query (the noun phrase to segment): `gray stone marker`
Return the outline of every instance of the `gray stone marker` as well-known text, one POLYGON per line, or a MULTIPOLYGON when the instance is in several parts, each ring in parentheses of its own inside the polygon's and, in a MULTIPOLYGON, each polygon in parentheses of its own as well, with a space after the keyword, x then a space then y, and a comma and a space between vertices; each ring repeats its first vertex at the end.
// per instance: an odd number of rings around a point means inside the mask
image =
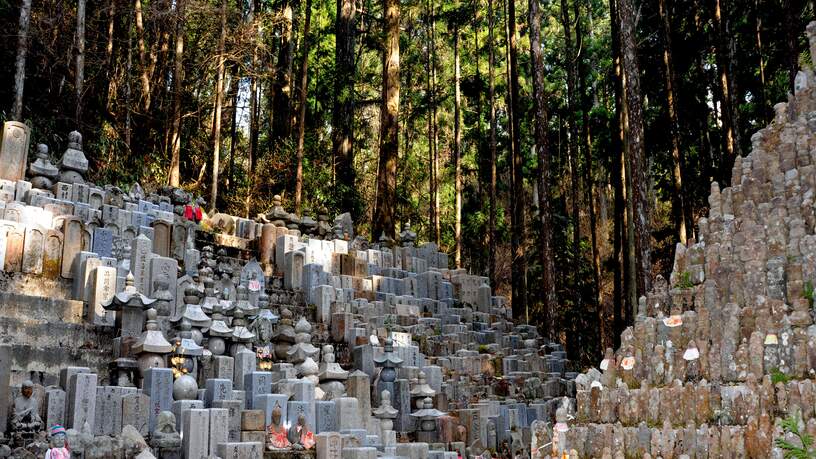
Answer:
POLYGON ((131 242, 130 270, 134 277, 134 285, 138 291, 146 295, 149 295, 149 259, 151 256, 152 242, 145 235, 140 235, 131 242))
POLYGON ((94 325, 113 326, 115 322, 115 311, 106 311, 102 305, 110 301, 116 293, 116 267, 99 266, 94 270, 93 281, 93 286, 89 302, 89 310, 92 315, 94 325))
POLYGON ((45 234, 42 228, 38 227, 28 226, 26 230, 23 254, 22 263, 22 272, 32 274, 38 274, 42 273, 44 244, 45 238, 45 234))
POLYGON ((209 449, 211 452, 217 450, 218 444, 227 442, 229 438, 229 409, 221 408, 213 408, 209 410, 210 419, 209 422, 209 449))
POLYGON ((219 443, 217 449, 218 457, 233 459, 263 459, 264 444, 257 442, 227 442, 225 443, 219 443))
POLYGON ((68 397, 68 418, 67 427, 81 430, 84 424, 88 423, 92 431, 94 431, 97 381, 97 375, 92 373, 77 373, 71 377, 69 384, 68 397))
POLYGON ((135 393, 136 389, 116 386, 102 386, 97 388, 94 431, 94 435, 105 435, 114 436, 121 433, 122 425, 122 396, 127 393, 135 393))
POLYGON ((204 402, 206 407, 213 407, 213 402, 219 400, 228 400, 232 399, 232 381, 225 379, 208 379, 205 384, 205 393, 204 402))
POLYGON ((46 431, 55 425, 65 425, 66 392, 61 389, 51 389, 46 391, 45 404, 46 413, 45 420, 45 425, 46 431))
POLYGON ((27 162, 29 143, 29 128, 23 123, 15 121, 6 121, 3 126, 2 136, 0 136, 0 179, 15 181, 24 179, 27 162))
POLYGON ((275 406, 279 406, 281 410, 281 419, 287 419, 287 405, 289 396, 284 394, 261 394, 263 395, 256 395, 253 403, 254 409, 263 410, 265 414, 265 425, 267 426, 271 424, 272 412, 275 406))
POLYGON ((93 247, 92 251, 96 253, 101 257, 111 257, 113 249, 113 233, 110 229, 104 228, 94 228, 93 247))
POLYGON ((150 401, 150 397, 141 393, 129 393, 122 396, 122 415, 121 426, 130 425, 135 428, 144 436, 149 435, 150 401))
POLYGON ((238 400, 217 400, 213 402, 213 408, 224 408, 228 410, 228 423, 229 441, 234 442, 240 441, 241 425, 240 427, 241 408, 242 402, 238 400))
POLYGON ((183 456, 187 459, 206 459, 209 455, 209 443, 208 439, 210 414, 208 410, 200 409, 192 409, 183 413, 183 427, 185 434, 183 440, 183 456))
POLYGON ((155 428, 158 415, 163 411, 170 411, 172 407, 173 397, 173 377, 172 370, 168 368, 151 368, 144 372, 143 392, 151 398, 149 417, 149 431, 152 432, 155 428))
POLYGON ((198 400, 179 400, 173 402, 172 407, 172 412, 176 419, 176 428, 179 433, 183 433, 182 416, 183 412, 192 409, 204 409, 204 405, 202 401, 198 400))
POLYGON ((69 217, 64 220, 63 229, 62 263, 61 274, 62 278, 70 279, 74 279, 74 260, 82 250, 83 223, 77 218, 73 217, 69 217))
POLYGON ((269 394, 271 391, 272 376, 271 372, 262 372, 254 371, 244 375, 244 389, 246 393, 246 404, 248 409, 261 409, 255 407, 254 402, 256 396, 264 394, 269 394))
POLYGON ((332 399, 332 401, 317 401, 315 410, 316 412, 315 433, 332 432, 337 432, 336 410, 335 403, 332 399))

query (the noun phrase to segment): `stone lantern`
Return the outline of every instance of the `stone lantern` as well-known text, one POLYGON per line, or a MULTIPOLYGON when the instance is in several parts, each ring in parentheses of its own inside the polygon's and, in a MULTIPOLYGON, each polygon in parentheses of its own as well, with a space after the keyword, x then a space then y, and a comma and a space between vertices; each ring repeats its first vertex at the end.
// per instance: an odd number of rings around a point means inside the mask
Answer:
POLYGON ((348 379, 348 371, 344 370, 335 360, 334 349, 332 345, 328 344, 322 347, 322 360, 319 366, 319 376, 320 387, 325 394, 324 399, 329 400, 336 398, 341 397, 345 391, 345 386, 343 382, 348 379))
POLYGON ((203 348, 192 339, 191 324, 186 318, 182 318, 180 325, 180 333, 174 340, 174 347, 172 351, 171 362, 171 366, 176 380, 183 375, 197 375, 197 359, 203 355, 203 348))
POLYGON ((138 292, 135 286, 135 280, 132 273, 128 273, 125 284, 125 289, 121 292, 117 293, 112 299, 103 305, 104 310, 117 312, 115 322, 116 328, 119 332, 120 337, 124 340, 128 338, 136 338, 140 337, 144 328, 145 318, 145 310, 151 306, 155 301, 138 292))
POLYGON ((68 136, 69 144, 59 163, 60 173, 59 181, 71 184, 78 183, 85 183, 84 177, 88 170, 88 161, 82 150, 82 137, 80 133, 76 131, 71 131, 68 136))
POLYGON ((193 328, 191 332, 191 337, 199 346, 203 341, 202 329, 210 328, 212 320, 203 311, 199 303, 201 299, 199 292, 195 285, 189 284, 185 290, 185 294, 184 301, 186 302, 184 312, 174 321, 177 325, 186 320, 193 328))
POLYGON ((422 408, 410 415, 412 417, 418 420, 419 424, 418 425, 419 429, 417 432, 417 440, 423 442, 434 443, 436 440, 436 419, 447 414, 433 408, 433 403, 431 397, 427 397, 422 400, 422 408))
POLYGON ((402 365, 403 360, 396 355, 393 350, 393 341, 390 336, 386 338, 384 348, 384 353, 380 356, 373 358, 375 365, 382 368, 380 375, 380 382, 394 382, 396 378, 396 369, 402 365))
POLYGON ((48 147, 44 144, 38 144, 36 148, 36 160, 29 165, 29 173, 31 183, 33 188, 50 190, 55 182, 59 175, 59 169, 52 163, 48 154, 48 147))
POLYGON ((132 349, 133 353, 137 355, 138 368, 142 373, 149 368, 162 368, 166 367, 166 355, 173 351, 173 347, 165 338, 159 327, 157 320, 157 312, 154 308, 147 309, 147 320, 145 330, 133 346, 132 349))
POLYGON ((420 371, 418 377, 418 381, 410 391, 411 398, 416 398, 416 407, 419 409, 423 408, 423 400, 426 398, 432 397, 437 393, 426 383, 426 374, 422 371, 420 371))
POLYGON ((307 208, 303 210, 303 214, 300 220, 300 228, 303 234, 312 236, 317 228, 317 223, 311 215, 310 217, 311 210, 307 208))
POLYGON ((232 340, 231 354, 234 356, 243 350, 247 349, 247 346, 250 345, 255 336, 247 327, 244 312, 240 309, 235 309, 233 317, 231 342, 232 340))
POLYGON ((225 319, 221 311, 221 305, 217 303, 213 306, 212 321, 208 331, 208 335, 209 337, 207 347, 210 352, 214 355, 223 355, 226 349, 226 345, 225 340, 232 338, 233 329, 226 325, 225 319))
POLYGON ((241 284, 236 288, 237 294, 236 308, 242 310, 245 316, 255 316, 259 311, 258 307, 252 305, 248 298, 248 291, 246 285, 241 284))

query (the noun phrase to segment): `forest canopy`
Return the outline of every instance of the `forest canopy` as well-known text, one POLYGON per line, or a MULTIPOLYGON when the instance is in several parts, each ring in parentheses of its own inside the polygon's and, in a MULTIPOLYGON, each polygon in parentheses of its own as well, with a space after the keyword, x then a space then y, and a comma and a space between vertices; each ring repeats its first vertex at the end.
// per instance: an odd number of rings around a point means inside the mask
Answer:
POLYGON ((750 150, 750 134, 771 121, 774 103, 788 99, 798 69, 811 61, 803 25, 814 17, 814 2, 739 0, 421 0, 127 0, 0 0, 4 45, 0 52, 0 119, 25 121, 32 129, 32 144, 45 142, 56 156, 66 147, 68 131, 81 131, 93 181, 128 187, 136 181, 146 187, 179 186, 207 199, 210 208, 250 218, 270 210, 273 195, 281 195, 287 210, 302 214, 351 212, 360 234, 395 238, 405 224, 449 253, 452 264, 488 276, 497 291, 510 294, 515 319, 537 324, 545 335, 564 342, 571 358, 592 361, 616 341, 657 275, 668 277, 676 243, 695 238, 695 220, 706 212, 711 181, 729 184, 733 162, 750 150))

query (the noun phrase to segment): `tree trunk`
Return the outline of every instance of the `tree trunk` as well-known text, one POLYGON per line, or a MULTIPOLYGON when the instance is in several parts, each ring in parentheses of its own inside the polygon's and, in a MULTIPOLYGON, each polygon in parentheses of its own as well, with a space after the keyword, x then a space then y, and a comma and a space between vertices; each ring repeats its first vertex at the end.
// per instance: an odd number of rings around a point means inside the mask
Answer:
POLYGON ((454 104, 454 158, 453 158, 455 174, 455 266, 457 269, 461 268, 462 243, 461 238, 462 208, 462 194, 461 171, 460 159, 461 155, 461 101, 460 80, 461 76, 459 47, 460 41, 460 35, 457 23, 454 27, 454 71, 455 75, 454 80, 455 91, 454 104))
MULTIPOLYGON (((605 325, 610 314, 605 314, 603 307, 601 283, 600 256, 597 239, 597 216, 594 192, 593 157, 593 147, 589 119, 589 115, 593 108, 596 92, 594 85, 587 84, 590 75, 589 64, 591 57, 587 54, 586 58, 579 56, 577 64, 577 85, 581 94, 582 131, 584 159, 584 182, 587 207, 589 214, 589 229, 591 244, 593 276, 593 303, 598 309, 598 317, 601 333, 601 343, 609 342, 605 325)), ((581 20, 579 2, 575 2, 574 7, 574 17, 578 18, 575 27, 576 43, 582 44, 584 40, 584 33, 581 20)), ((588 29, 590 41, 594 41, 592 26, 592 5, 587 1, 586 6, 589 19, 589 25, 588 29)))
POLYGON ((731 74, 731 35, 729 22, 724 9, 726 0, 714 0, 714 25, 716 36, 715 54, 719 78, 719 84, 721 104, 721 116, 724 150, 724 154, 719 167, 718 181, 725 181, 730 174, 731 166, 739 152, 739 144, 737 137, 736 108, 733 102, 733 84, 731 74))
POLYGON ((276 68, 276 73, 273 94, 273 108, 271 145, 275 148, 279 147, 278 142, 289 139, 291 122, 290 108, 291 92, 291 73, 293 58, 293 43, 292 34, 295 10, 288 0, 282 4, 283 21, 281 28, 280 44, 276 68))
POLYGON ((230 149, 229 173, 228 177, 229 189, 232 192, 234 185, 235 154, 237 138, 238 108, 240 84, 239 68, 237 64, 233 64, 232 75, 232 79, 230 92, 232 95, 232 112, 231 116, 230 149))
POLYGON ((614 123, 610 123, 609 129, 611 136, 609 161, 610 167, 610 179, 613 189, 614 199, 613 244, 612 262, 613 272, 613 347, 618 348, 620 340, 620 334, 623 330, 623 315, 625 299, 624 284, 623 259, 622 249, 625 230, 624 223, 625 209, 624 211, 623 172, 622 168, 624 160, 623 149, 623 124, 622 101, 623 95, 620 50, 620 23, 617 11, 617 0, 609 0, 611 44, 611 51, 613 67, 614 95, 614 123))
POLYGON ((298 133, 298 137, 296 157, 297 162, 296 171, 295 200, 295 213, 300 216, 302 200, 303 172, 303 164, 305 133, 306 105, 308 86, 308 71, 309 45, 310 43, 309 34, 311 15, 312 0, 307 0, 306 5, 303 38, 300 91, 299 98, 298 133))
POLYGON ((19 22, 18 27, 18 34, 17 51, 15 63, 14 98, 11 115, 14 120, 22 121, 23 100, 25 77, 25 69, 26 57, 28 49, 28 38, 32 0, 23 0, 21 5, 19 22))
POLYGON ((383 0, 385 35, 385 41, 383 48, 383 75, 381 119, 380 148, 375 211, 372 226, 372 240, 377 240, 382 233, 392 239, 396 238, 395 212, 396 196, 396 176, 399 142, 400 55, 399 41, 400 29, 400 19, 399 0, 383 0))
POLYGON ((76 35, 75 80, 76 102, 75 123, 78 129, 81 127, 82 105, 82 98, 84 82, 85 37, 85 20, 86 0, 77 0, 77 18, 76 35))
MULTIPOLYGON (((576 52, 573 43, 568 1, 561 0, 561 16, 565 42, 565 54, 564 58, 567 77, 567 97, 568 125, 569 123, 567 150, 568 152, 571 183, 572 217, 573 266, 572 270, 575 292, 581 292, 581 284, 579 272, 581 256, 580 241, 579 188, 579 174, 577 160, 579 155, 578 138, 578 130, 576 114, 578 106, 576 102, 577 60, 576 52)), ((580 309, 581 299, 581 294, 576 294, 576 301, 580 309)))
POLYGON ((171 142, 171 162, 169 176, 169 185, 175 187, 180 186, 180 160, 181 126, 182 117, 181 96, 183 77, 183 63, 184 41, 185 26, 184 9, 185 4, 184 0, 176 0, 177 15, 176 20, 175 68, 173 76, 174 86, 173 119, 171 142))
POLYGON ((337 18, 335 25, 335 50, 334 103, 332 126, 332 137, 333 153, 336 175, 335 190, 337 205, 340 209, 348 209, 353 218, 359 217, 359 206, 355 184, 354 153, 353 147, 354 141, 353 123, 354 119, 354 86, 356 71, 354 48, 355 40, 355 0, 336 0, 337 18))
POLYGON ((554 269, 552 247, 552 227, 549 190, 550 184, 550 154, 547 136, 547 110, 544 80, 544 60, 541 39, 540 11, 539 0, 528 0, 528 16, 529 14, 534 116, 535 122, 534 135, 538 166, 538 196, 539 216, 541 223, 541 251, 543 300, 541 321, 544 327, 544 336, 552 337, 551 309, 556 305, 556 291, 554 281, 554 269))
POLYGON ((673 187, 672 208, 675 228, 679 242, 686 244, 685 201, 682 186, 682 176, 681 167, 682 161, 680 147, 680 137, 678 116, 674 90, 676 85, 675 80, 673 64, 670 15, 667 4, 667 0, 659 0, 658 3, 662 26, 663 56, 664 71, 666 83, 666 100, 670 131, 672 153, 673 179, 672 183, 673 187))
POLYGON ((794 90, 794 83, 796 75, 799 70, 799 57, 798 34, 802 32, 799 23, 800 12, 797 7, 797 0, 782 0, 782 6, 784 13, 784 21, 786 52, 787 57, 786 61, 788 76, 788 91, 792 93, 794 90))
POLYGON ((150 104, 150 91, 149 64, 147 61, 147 55, 144 34, 145 36, 142 8, 142 0, 134 0, 135 19, 140 66, 141 66, 140 79, 142 87, 142 107, 145 113, 149 110, 150 104))
POLYGON ((630 294, 632 318, 637 307, 637 298, 651 289, 651 246, 649 225, 650 221, 650 210, 648 206, 648 177, 646 169, 643 132, 642 101, 640 87, 636 26, 637 11, 632 0, 620 0, 621 35, 623 70, 625 89, 625 138, 627 158, 627 170, 632 171, 627 174, 627 188, 631 189, 632 224, 634 239, 635 262, 632 267, 633 275, 636 279, 637 289, 630 294))
POLYGON ((221 114, 224 88, 226 23, 227 0, 222 0, 221 9, 221 32, 218 44, 218 61, 216 87, 216 95, 214 119, 213 140, 213 162, 212 177, 211 200, 211 209, 214 211, 217 207, 218 184, 221 134, 221 114))
POLYGON ((512 120, 513 129, 512 134, 513 153, 511 157, 513 182, 511 223, 512 227, 511 238, 512 266, 512 306, 514 319, 520 320, 527 317, 526 288, 525 227, 525 205, 523 179, 523 156, 520 145, 519 117, 520 119, 519 98, 518 54, 517 46, 518 38, 515 14, 515 0, 507 0, 508 19, 510 66, 510 109, 513 113, 512 120))
POLYGON ((497 127, 496 120, 495 93, 495 66, 494 15, 493 0, 488 0, 488 49, 489 55, 488 82, 489 126, 490 171, 489 192, 489 217, 488 252, 488 271, 491 284, 495 290, 497 285, 496 262, 497 239, 496 230, 497 182, 496 171, 497 150, 496 131, 497 127))
POLYGON ((434 183, 433 197, 434 201, 434 233, 433 242, 439 246, 441 239, 441 224, 440 220, 441 214, 440 205, 439 182, 439 149, 438 108, 439 102, 436 97, 437 91, 437 67, 438 67, 435 35, 436 27, 435 0, 431 0, 431 70, 432 93, 433 137, 433 160, 432 165, 433 169, 434 183))
POLYGON ((435 155, 434 148, 434 133, 433 108, 435 96, 432 84, 432 62, 431 45, 432 41, 431 28, 432 13, 431 12, 431 0, 428 0, 426 7, 426 38, 427 42, 425 47, 426 67, 426 88, 427 100, 429 105, 427 115, 428 156, 429 186, 429 204, 428 241, 435 241, 436 215, 435 192, 436 180, 434 162, 435 155))

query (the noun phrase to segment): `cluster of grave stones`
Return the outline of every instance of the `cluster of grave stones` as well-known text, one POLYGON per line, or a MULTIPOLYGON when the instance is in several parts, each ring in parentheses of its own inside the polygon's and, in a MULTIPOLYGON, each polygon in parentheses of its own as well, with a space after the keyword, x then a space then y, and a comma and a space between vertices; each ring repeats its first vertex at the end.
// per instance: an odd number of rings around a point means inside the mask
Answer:
MULTIPOLYGON (((100 187, 86 181, 87 165, 78 132, 70 133, 68 147, 55 165, 43 144, 36 147, 36 160, 27 166, 29 128, 20 123, 7 122, 0 145, 0 264, 6 278, 56 281, 50 294, 85 303, 85 323, 113 339, 108 366, 63 366, 58 381, 41 376, 31 398, 22 397, 11 383, 28 374, 25 363, 12 359, 8 346, 0 346, 0 430, 12 444, 29 425, 13 421, 14 399, 29 405, 35 400, 42 429, 64 424, 73 453, 91 457, 129 456, 124 451, 169 458, 290 456, 317 454, 320 458, 449 457, 480 454, 487 450, 527 450, 533 421, 552 419, 563 396, 575 396, 574 372, 568 371, 566 353, 556 344, 546 343, 532 326, 514 325, 503 297, 494 296, 486 278, 448 268, 448 257, 433 244, 416 245, 416 235, 407 224, 397 243, 384 237, 373 244, 356 234, 349 214, 339 215, 331 225, 325 211, 314 217, 287 213, 276 196, 268 213, 249 220, 220 213, 196 222, 189 208, 203 204, 181 190, 165 188, 149 194, 136 184, 127 193, 113 186, 100 187)), ((80 355, 89 343, 67 341, 62 344, 80 355)), ((12 298, 17 301, 35 293, 21 288, 12 298)), ((36 450, 36 441, 22 444, 36 450)))
MULTIPOLYGON (((635 324, 623 333, 618 351, 607 350, 600 371, 594 369, 578 377, 574 425, 556 431, 557 451, 571 451, 575 457, 782 457, 783 453, 772 441, 782 436, 796 444, 797 440, 780 425, 788 415, 798 419, 800 430, 816 436, 814 377, 816 366, 816 326, 813 319, 813 284, 816 280, 816 222, 813 197, 816 190, 816 95, 812 70, 801 70, 795 80, 795 92, 786 103, 777 104, 774 122, 754 135, 750 155, 735 160, 730 187, 723 189, 712 183, 708 216, 699 220, 697 238, 678 245, 670 281, 658 278, 652 291, 641 299, 635 324)), ((807 27, 811 50, 816 52, 816 22, 807 27)), ((564 411, 562 421, 566 421, 571 413, 564 411)))

